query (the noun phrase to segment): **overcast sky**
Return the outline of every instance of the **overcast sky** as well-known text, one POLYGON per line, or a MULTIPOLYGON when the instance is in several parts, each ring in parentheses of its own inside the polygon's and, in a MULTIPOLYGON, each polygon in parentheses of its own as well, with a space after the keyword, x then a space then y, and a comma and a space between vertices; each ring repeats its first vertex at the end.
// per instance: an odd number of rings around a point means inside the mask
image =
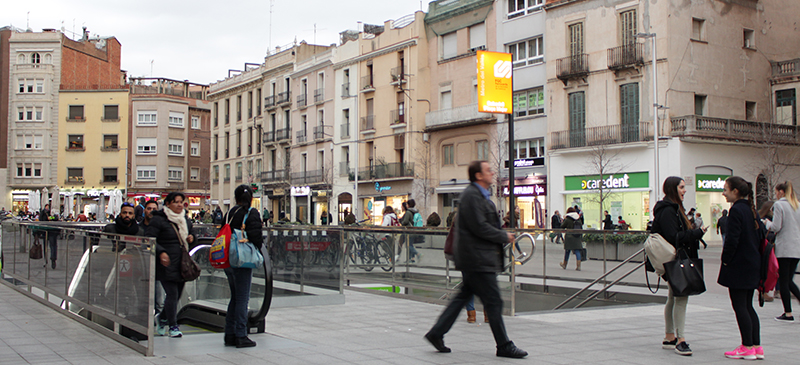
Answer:
POLYGON ((226 77, 228 69, 242 69, 245 62, 263 63, 267 48, 289 44, 295 39, 323 45, 338 43, 339 32, 349 29, 356 29, 358 20, 368 24, 382 24, 387 20, 399 18, 421 9, 427 11, 428 0, 274 0, 270 28, 270 0, 221 1, 199 0, 143 0, 132 2, 85 0, 45 0, 37 1, 5 0, 0 13, 0 26, 10 25, 24 29, 28 26, 37 33, 46 28, 64 29, 69 37, 75 39, 72 32, 80 34, 82 26, 86 26, 92 35, 115 36, 122 43, 122 68, 132 76, 151 76, 151 59, 153 76, 203 83, 211 83, 226 77), (315 39, 314 24, 317 29, 315 39))

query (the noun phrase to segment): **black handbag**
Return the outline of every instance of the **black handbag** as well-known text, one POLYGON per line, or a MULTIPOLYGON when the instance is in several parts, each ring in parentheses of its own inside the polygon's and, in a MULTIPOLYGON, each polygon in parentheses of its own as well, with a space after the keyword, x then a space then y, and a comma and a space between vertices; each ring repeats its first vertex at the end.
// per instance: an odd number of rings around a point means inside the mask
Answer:
POLYGON ((184 281, 193 281, 197 279, 201 274, 201 270, 199 266, 192 258, 187 249, 188 244, 184 240, 180 235, 179 231, 175 224, 171 224, 176 233, 181 243, 181 251, 180 272, 181 276, 184 281))
POLYGON ((29 258, 33 260, 43 259, 43 246, 37 240, 31 247, 29 251, 29 258))
POLYGON ((673 295, 679 297, 697 295, 706 291, 703 273, 703 260, 698 258, 690 258, 684 249, 679 249, 675 260, 664 263, 665 274, 665 278, 673 292, 673 295))

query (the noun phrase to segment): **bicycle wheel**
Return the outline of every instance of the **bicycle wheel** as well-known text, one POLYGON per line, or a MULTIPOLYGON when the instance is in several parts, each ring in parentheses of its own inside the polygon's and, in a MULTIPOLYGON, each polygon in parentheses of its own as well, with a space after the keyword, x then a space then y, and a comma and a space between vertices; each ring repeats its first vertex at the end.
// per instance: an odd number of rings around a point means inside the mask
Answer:
POLYGON ((374 260, 374 255, 368 242, 366 238, 361 238, 358 247, 359 247, 358 254, 359 259, 361 262, 361 268, 368 272, 372 271, 374 268, 375 258, 374 260))
POLYGON ((391 238, 386 238, 388 239, 380 241, 377 247, 378 252, 377 252, 381 265, 381 269, 386 272, 391 271, 394 258, 392 254, 392 244, 391 238))

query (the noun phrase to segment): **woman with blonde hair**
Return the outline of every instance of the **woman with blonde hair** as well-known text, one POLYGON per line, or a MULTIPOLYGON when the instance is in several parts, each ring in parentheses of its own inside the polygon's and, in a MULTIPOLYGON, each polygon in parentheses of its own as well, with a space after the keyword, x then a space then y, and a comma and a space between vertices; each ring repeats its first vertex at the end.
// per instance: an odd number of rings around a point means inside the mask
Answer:
POLYGON ((800 300, 800 291, 793 279, 800 257, 800 208, 800 204, 795 193, 791 182, 786 181, 777 185, 774 190, 777 199, 772 208, 773 216, 771 221, 767 220, 764 222, 768 230, 775 232, 775 252, 779 265, 779 285, 781 298, 785 312, 775 319, 780 322, 794 322, 791 305, 791 293, 800 300))

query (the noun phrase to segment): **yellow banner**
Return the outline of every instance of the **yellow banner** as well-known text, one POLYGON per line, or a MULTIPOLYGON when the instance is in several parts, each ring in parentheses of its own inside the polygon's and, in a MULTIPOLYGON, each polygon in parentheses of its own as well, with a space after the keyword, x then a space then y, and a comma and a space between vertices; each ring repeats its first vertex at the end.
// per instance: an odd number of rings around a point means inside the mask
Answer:
POLYGON ((478 103, 479 112, 506 114, 511 114, 513 111, 513 71, 511 57, 511 53, 504 53, 484 51, 477 51, 477 58, 478 103))

